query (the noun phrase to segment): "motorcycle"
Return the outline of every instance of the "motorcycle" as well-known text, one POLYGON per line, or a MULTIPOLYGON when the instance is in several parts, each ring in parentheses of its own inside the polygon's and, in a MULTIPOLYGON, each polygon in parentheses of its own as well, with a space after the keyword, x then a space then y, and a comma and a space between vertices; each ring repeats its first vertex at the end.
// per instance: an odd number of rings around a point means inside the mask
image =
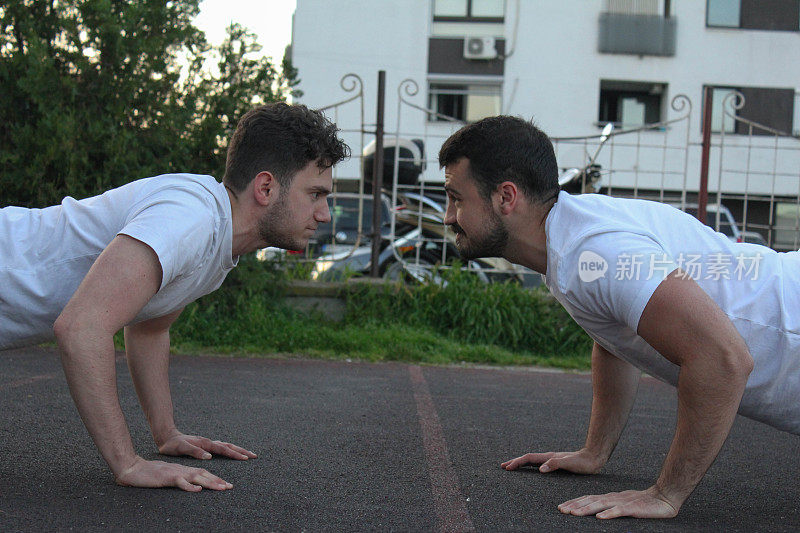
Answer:
POLYGON ((565 170, 558 178, 559 185, 562 190, 571 194, 592 193, 599 192, 601 185, 601 166, 595 162, 598 155, 603 146, 610 136, 613 130, 613 124, 609 122, 603 129, 600 136, 600 141, 594 154, 583 168, 570 168, 565 170))

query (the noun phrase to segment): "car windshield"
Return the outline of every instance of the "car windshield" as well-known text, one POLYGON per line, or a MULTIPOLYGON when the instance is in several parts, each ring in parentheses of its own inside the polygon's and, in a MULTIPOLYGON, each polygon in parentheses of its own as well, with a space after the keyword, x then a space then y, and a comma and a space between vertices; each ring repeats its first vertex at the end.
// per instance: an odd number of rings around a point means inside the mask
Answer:
MULTIPOLYGON (((358 215, 359 199, 352 197, 335 197, 329 197, 329 206, 331 214, 331 222, 318 224, 318 233, 330 233, 333 227, 334 222, 337 231, 358 231, 358 215)), ((368 233, 372 227, 372 198, 363 198, 362 232, 368 233)), ((386 221, 389 217, 386 207, 382 204, 382 220, 386 221)))
MULTIPOLYGON (((730 223, 722 213, 720 213, 719 227, 718 231, 730 237, 734 237, 734 233, 730 223)), ((712 228, 717 229, 717 211, 707 210, 706 217, 706 224, 712 228)), ((686 208, 685 212, 697 218, 697 208, 686 208)))

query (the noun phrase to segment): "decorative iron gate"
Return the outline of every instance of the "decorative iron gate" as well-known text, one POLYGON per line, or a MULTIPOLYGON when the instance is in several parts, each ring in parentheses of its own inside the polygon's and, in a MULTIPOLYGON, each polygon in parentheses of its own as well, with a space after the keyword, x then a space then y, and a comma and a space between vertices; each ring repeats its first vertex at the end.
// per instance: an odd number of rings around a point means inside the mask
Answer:
MULTIPOLYGON (((437 159, 431 148, 437 149, 445 139, 466 123, 414 102, 421 86, 411 78, 398 83, 396 94, 396 120, 393 129, 388 128, 384 139, 385 151, 384 201, 388 212, 380 274, 391 278, 402 272, 421 279, 431 275, 435 263, 447 268, 457 259, 453 236, 443 223, 445 200, 437 159), (407 169, 418 171, 417 179, 408 181, 407 169), (421 153, 412 153, 415 143, 421 153)), ((737 116, 736 112, 745 104, 743 95, 734 92, 724 99, 722 125, 711 141, 712 179, 709 184, 710 203, 718 214, 727 206, 744 238, 761 238, 778 250, 796 250, 800 245, 800 139, 737 116)), ((700 157, 701 143, 692 140, 692 101, 681 93, 670 100, 671 119, 613 133, 597 158, 601 168, 600 193, 674 203, 683 209, 697 201, 699 179, 691 170, 700 157)), ((343 76, 340 85, 351 97, 322 108, 350 139, 354 159, 346 176, 336 170, 332 211, 338 213, 339 194, 349 190, 357 201, 357 237, 347 246, 337 245, 336 216, 328 242, 317 242, 307 250, 306 259, 326 266, 348 262, 350 269, 362 273, 369 262, 364 249, 371 233, 363 211, 372 209, 366 195, 371 143, 365 144, 366 136, 376 135, 365 123, 363 81, 356 73, 343 76), (359 105, 358 124, 339 122, 340 110, 349 105, 359 105)), ((561 167, 584 167, 600 141, 600 135, 573 137, 551 137, 561 167)), ((493 259, 465 264, 485 279, 530 278, 528 269, 493 259)), ((725 222, 717 217, 715 224, 718 231, 725 222)))

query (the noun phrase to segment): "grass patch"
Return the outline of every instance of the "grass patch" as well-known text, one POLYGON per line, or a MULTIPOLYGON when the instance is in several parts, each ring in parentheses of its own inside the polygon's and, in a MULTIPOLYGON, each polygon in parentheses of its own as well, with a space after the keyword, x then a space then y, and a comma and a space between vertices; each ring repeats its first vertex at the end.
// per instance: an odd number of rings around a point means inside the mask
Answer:
POLYGON ((469 363, 505 365, 536 365, 576 369, 589 369, 591 341, 562 308, 542 290, 528 290, 512 284, 483 284, 473 274, 455 269, 443 272, 447 285, 386 285, 356 284, 346 299, 347 309, 343 323, 331 323, 318 316, 309 316, 293 310, 285 304, 283 297, 288 281, 306 276, 307 269, 290 264, 261 263, 247 256, 230 275, 221 289, 188 306, 171 330, 172 350, 183 353, 269 354, 295 354, 314 357, 376 361, 400 361, 436 364, 469 363))

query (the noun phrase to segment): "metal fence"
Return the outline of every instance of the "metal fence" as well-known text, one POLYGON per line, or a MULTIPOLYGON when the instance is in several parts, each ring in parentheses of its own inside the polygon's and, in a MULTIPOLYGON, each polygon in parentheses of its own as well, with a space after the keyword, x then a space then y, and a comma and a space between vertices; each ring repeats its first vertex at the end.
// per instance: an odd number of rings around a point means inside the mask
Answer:
POLYGON ((745 101, 742 93, 732 92, 724 98, 722 124, 720 135, 718 185, 716 189, 716 204, 739 204, 742 231, 755 230, 764 236, 771 247, 783 250, 797 250, 800 246, 800 146, 800 139, 741 117, 734 113, 744 107, 745 101), (769 182, 768 190, 756 186, 760 183, 769 182), (733 124, 731 130, 737 134, 728 133, 726 123, 733 124))
MULTIPOLYGON (((446 266, 457 258, 452 232, 443 225, 445 202, 441 181, 430 177, 439 166, 433 151, 466 122, 414 103, 413 99, 419 92, 419 83, 409 78, 397 85, 395 127, 386 126, 386 157, 391 167, 391 181, 387 174, 384 200, 387 205, 388 219, 383 238, 390 243, 383 252, 381 274, 391 276, 402 270, 420 276, 430 274, 434 262, 446 266), (402 142, 417 138, 426 151, 420 160, 401 151, 402 142), (399 179, 406 165, 422 165, 423 173, 412 183, 399 179)), ((712 168, 709 181, 709 204, 718 206, 713 212, 729 209, 742 236, 763 237, 767 244, 780 251, 800 248, 800 139, 739 117, 736 112, 745 104, 741 93, 731 93, 724 99, 721 125, 711 141, 712 168)), ((676 95, 669 103, 670 118, 661 122, 613 132, 597 158, 601 171, 600 193, 616 196, 648 199, 686 207, 697 201, 698 165, 702 143, 692 137, 693 128, 699 126, 701 112, 693 115, 692 101, 685 95, 676 95)), ((365 205, 371 211, 364 180, 364 150, 375 133, 365 120, 363 82, 355 73, 341 78, 341 89, 353 95, 321 109, 339 126, 354 155, 346 170, 334 170, 334 191, 331 206, 334 217, 330 235, 310 246, 303 258, 326 266, 347 263, 350 270, 363 271, 364 261, 353 258, 363 255, 371 233, 369 216, 364 216, 365 205), (351 192, 349 202, 357 201, 357 236, 343 245, 337 242, 337 216, 343 191, 351 192), (351 122, 356 115, 359 124, 340 123, 340 115, 345 106, 358 106, 358 114, 348 111, 351 122)), ((600 135, 552 138, 560 166, 584 168, 600 143, 600 135)), ((464 265, 489 279, 523 276, 531 272, 502 260, 485 260, 464 265)), ((715 221, 716 229, 726 222, 718 217, 715 221)))

